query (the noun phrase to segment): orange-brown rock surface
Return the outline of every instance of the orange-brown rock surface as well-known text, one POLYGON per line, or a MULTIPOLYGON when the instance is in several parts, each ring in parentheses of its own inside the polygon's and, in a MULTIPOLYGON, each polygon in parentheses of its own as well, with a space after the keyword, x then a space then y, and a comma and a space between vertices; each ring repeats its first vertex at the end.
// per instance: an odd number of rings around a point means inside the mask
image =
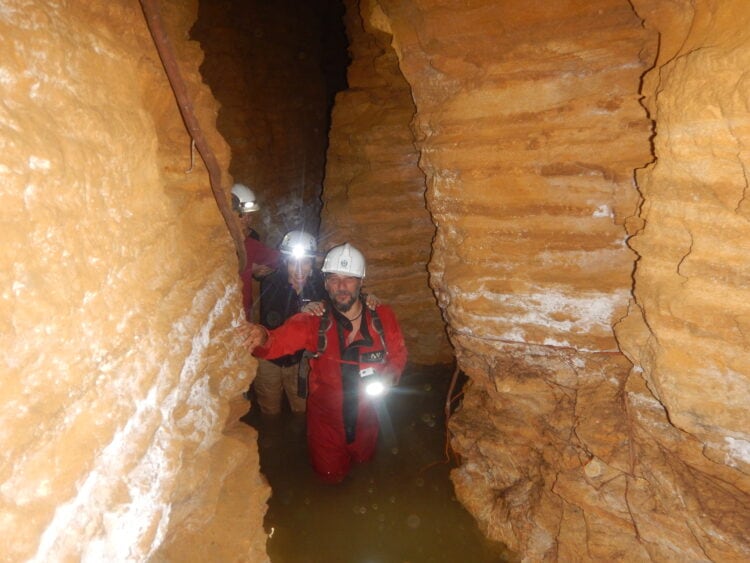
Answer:
POLYGON ((366 291, 370 291, 394 307, 404 333, 411 362, 429 364, 449 361, 452 353, 434 296, 429 288, 426 267, 435 230, 425 206, 425 178, 417 163, 419 157, 410 128, 415 109, 409 86, 399 69, 396 54, 389 44, 389 36, 369 26, 365 30, 356 2, 348 2, 346 23, 353 61, 348 70, 349 89, 337 95, 333 113, 323 196, 322 236, 328 247, 348 241, 363 252, 367 260, 366 291))
POLYGON ((746 76, 750 58, 750 12, 745 2, 677 2, 670 4, 637 0, 634 4, 647 28, 659 33, 660 45, 654 68, 644 76, 645 106, 655 121, 654 162, 638 172, 637 181, 644 199, 640 216, 643 227, 629 242, 638 253, 633 307, 617 332, 622 348, 635 365, 627 391, 630 405, 639 405, 638 444, 644 459, 657 460, 640 470, 651 486, 646 492, 641 478, 631 497, 646 500, 656 508, 634 518, 645 540, 657 543, 661 536, 673 537, 688 557, 719 561, 750 560, 750 408, 750 211, 747 200, 750 133, 750 100, 746 76))
MULTIPOLYGON (((464 460, 453 476, 458 494, 490 537, 501 540, 530 560, 742 560, 750 556, 745 530, 750 529, 748 412, 747 271, 748 248, 746 150, 748 106, 744 86, 750 13, 742 2, 519 1, 364 0, 357 5, 369 41, 382 49, 354 49, 353 69, 367 67, 380 91, 408 86, 415 113, 412 126, 420 167, 426 175, 428 208, 437 230, 428 267, 459 363, 471 380, 461 408, 451 421, 452 445, 464 460), (389 45, 398 57, 399 73, 388 62, 389 45)), ((325 193, 324 224, 348 225, 350 211, 366 205, 359 182, 336 180, 338 153, 349 157, 344 168, 363 175, 379 173, 378 135, 386 118, 369 122, 361 116, 395 112, 363 86, 337 100, 325 193)), ((382 213, 377 229, 386 234, 395 223, 382 213)))
MULTIPOLYGON (((209 549, 217 560, 261 560, 266 557, 262 519, 269 488, 259 475, 255 432, 235 422, 247 405, 236 397, 246 388, 255 364, 240 350, 233 327, 241 316, 234 247, 210 191, 206 172, 198 156, 191 172, 190 141, 137 2, 121 0, 30 2, 6 0, 0 9, 0 82, 3 94, 0 106, 0 210, 2 214, 0 344, 2 350, 0 512, 4 561, 140 561, 156 558, 185 561, 209 549), (228 497, 243 500, 234 504, 219 501, 228 497)), ((197 12, 195 2, 159 2, 202 125, 226 173, 229 149, 215 130, 216 105, 197 72, 202 53, 196 43, 183 40, 197 12)))

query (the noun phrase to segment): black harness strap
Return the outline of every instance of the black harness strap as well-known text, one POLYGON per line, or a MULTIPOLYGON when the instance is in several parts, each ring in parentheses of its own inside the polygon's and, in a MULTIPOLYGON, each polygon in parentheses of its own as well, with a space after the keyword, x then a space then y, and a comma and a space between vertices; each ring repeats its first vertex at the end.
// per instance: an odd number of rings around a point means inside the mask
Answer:
MULTIPOLYGON (((381 320, 376 310, 369 310, 362 300, 363 321, 360 325, 361 339, 346 345, 344 337, 344 328, 341 321, 336 323, 340 349, 343 398, 343 417, 347 443, 353 442, 355 438, 359 396, 359 347, 363 345, 372 346, 372 338, 369 332, 368 313, 372 321, 372 325, 379 336, 383 349, 383 357, 387 356, 387 346, 381 320)), ((308 391, 309 360, 320 356, 325 350, 327 346, 327 333, 331 326, 333 313, 326 307, 319 325, 317 341, 317 349, 315 353, 305 351, 298 372, 298 396, 306 399, 308 391)))
POLYGON ((299 363, 297 382, 297 395, 301 398, 307 398, 308 392, 308 379, 310 367, 309 363, 311 358, 315 358, 322 354, 327 345, 327 332, 331 324, 331 317, 327 305, 320 320, 318 332, 317 349, 315 353, 305 350, 299 363))
POLYGON ((371 310, 371 315, 373 326, 378 334, 380 338, 383 348, 384 356, 387 356, 387 346, 384 334, 382 323, 376 309, 371 310))
POLYGON ((327 306, 326 306, 322 317, 320 323, 318 331, 317 349, 316 356, 321 355, 327 346, 327 332, 330 327, 331 323, 331 317, 327 306))

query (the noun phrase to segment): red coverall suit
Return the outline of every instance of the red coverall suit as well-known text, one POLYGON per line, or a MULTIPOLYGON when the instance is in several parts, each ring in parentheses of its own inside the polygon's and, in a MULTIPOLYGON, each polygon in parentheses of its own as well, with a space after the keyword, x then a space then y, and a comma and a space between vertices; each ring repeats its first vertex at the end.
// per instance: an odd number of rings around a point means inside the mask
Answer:
POLYGON ((397 383, 406 362, 407 354, 402 334, 393 311, 383 304, 376 309, 382 325, 387 351, 386 355, 380 337, 373 323, 371 311, 363 305, 363 316, 358 333, 350 345, 344 345, 353 325, 337 311, 325 311, 330 320, 324 350, 318 351, 318 334, 322 317, 301 313, 293 316, 277 329, 269 331, 269 337, 264 346, 255 348, 254 355, 264 358, 273 358, 293 353, 301 349, 319 353, 318 357, 310 359, 309 390, 307 402, 307 439, 313 467, 323 480, 332 483, 340 482, 348 474, 352 461, 361 462, 369 460, 375 452, 378 433, 378 421, 373 399, 365 396, 359 370, 371 368, 397 383))

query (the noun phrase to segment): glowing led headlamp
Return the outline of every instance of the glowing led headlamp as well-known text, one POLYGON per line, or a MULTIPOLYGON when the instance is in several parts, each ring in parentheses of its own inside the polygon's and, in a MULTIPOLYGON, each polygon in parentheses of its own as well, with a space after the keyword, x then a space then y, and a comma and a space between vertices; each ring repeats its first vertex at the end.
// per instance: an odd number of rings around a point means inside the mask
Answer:
POLYGON ((295 244, 292 249, 292 253, 291 251, 292 256, 296 259, 300 259, 304 257, 305 257, 305 248, 300 244, 295 244))
POLYGON ((239 212, 243 214, 253 212, 258 210, 258 206, 252 201, 248 201, 246 202, 240 202, 237 207, 239 212))
POLYGON ((386 388, 382 381, 378 379, 366 383, 365 391, 368 396, 375 397, 381 396, 385 394, 386 388))

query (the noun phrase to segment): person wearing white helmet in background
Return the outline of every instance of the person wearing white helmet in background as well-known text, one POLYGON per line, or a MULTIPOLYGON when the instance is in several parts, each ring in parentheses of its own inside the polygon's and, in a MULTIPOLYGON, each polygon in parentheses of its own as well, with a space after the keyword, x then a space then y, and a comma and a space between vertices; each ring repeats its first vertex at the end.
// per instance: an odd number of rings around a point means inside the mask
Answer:
POLYGON ((366 269, 364 255, 347 242, 331 249, 326 256, 322 269, 325 279, 327 309, 322 316, 302 313, 293 316, 277 329, 269 330, 260 325, 250 324, 243 329, 244 343, 257 357, 271 359, 304 350, 314 354, 310 362, 307 404, 307 438, 312 465, 319 477, 327 483, 340 483, 349 472, 353 462, 365 462, 374 455, 379 428, 377 411, 381 406, 379 395, 397 383, 406 362, 407 353, 403 337, 394 313, 387 305, 379 305, 373 311, 365 306, 361 291, 366 269))
POLYGON ((243 286, 243 307, 247 321, 252 321, 253 305, 253 290, 252 283, 254 277, 259 279, 269 274, 278 268, 281 256, 278 250, 271 248, 260 242, 258 234, 252 227, 252 214, 259 210, 254 192, 244 184, 237 183, 232 186, 232 207, 239 217, 245 239, 244 243, 247 259, 246 266, 240 274, 243 286))
MULTIPOLYGON (((282 256, 281 267, 273 273, 262 279, 260 289, 260 324, 269 329, 279 328, 289 317, 300 312, 305 304, 319 302, 325 298, 324 282, 320 271, 314 267, 317 254, 317 243, 314 236, 301 230, 288 232, 283 238, 279 250, 282 256)), ((263 415, 276 415, 281 413, 285 394, 291 410, 294 414, 304 412, 306 399, 298 394, 297 382, 299 365, 303 355, 302 350, 269 360, 259 359, 258 369, 253 384, 258 405, 263 415)))

